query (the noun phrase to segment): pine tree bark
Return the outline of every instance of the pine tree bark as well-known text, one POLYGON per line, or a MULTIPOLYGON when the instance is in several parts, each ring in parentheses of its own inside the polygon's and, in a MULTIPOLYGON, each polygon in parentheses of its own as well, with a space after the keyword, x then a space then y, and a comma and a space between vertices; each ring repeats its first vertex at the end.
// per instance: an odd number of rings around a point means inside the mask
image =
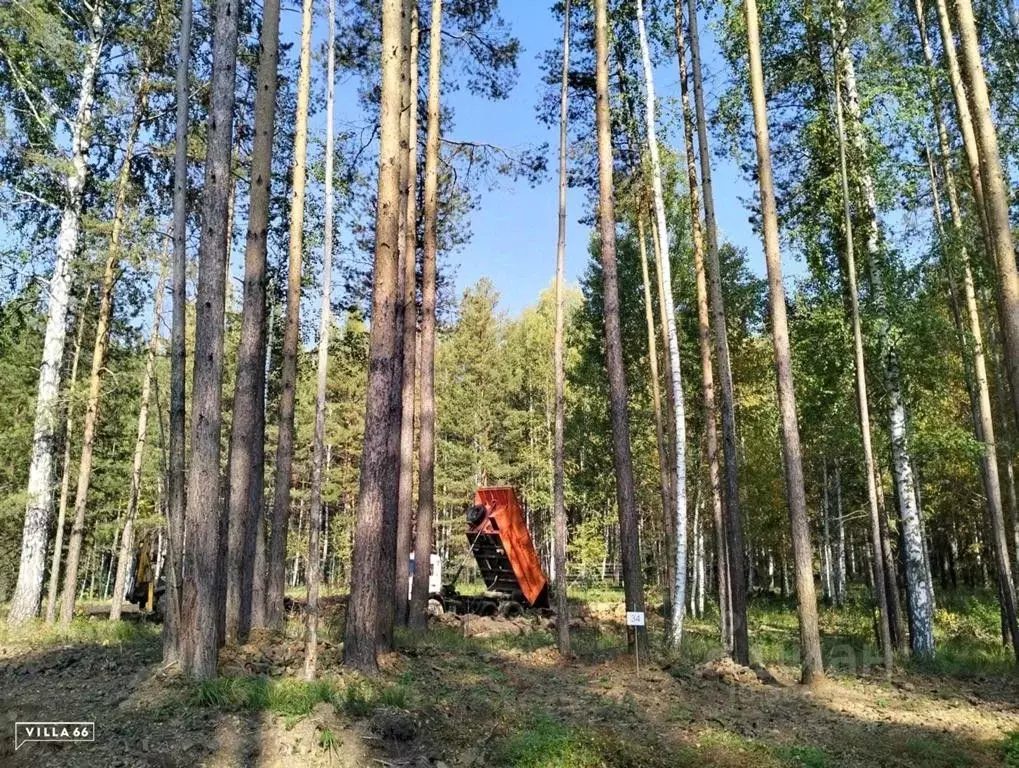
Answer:
POLYGON ((383 534, 384 506, 386 502, 391 407, 390 398, 396 349, 396 305, 398 301, 399 219, 401 69, 401 0, 382 0, 382 88, 381 92, 379 177, 375 252, 366 413, 351 571, 351 583, 344 643, 344 663, 368 675, 377 672, 376 644, 378 625, 379 595, 378 572, 382 566, 380 538, 383 534))
POLYGON ((132 466, 131 484, 118 557, 109 620, 115 621, 120 619, 124 592, 134 546, 134 527, 141 487, 142 465, 147 435, 149 402, 159 336, 166 273, 165 264, 161 268, 154 300, 153 323, 143 376, 135 445, 132 466))
POLYGON ((75 116, 67 127, 70 138, 70 164, 63 181, 64 199, 56 245, 56 257, 48 288, 49 297, 40 368, 28 479, 26 511, 23 528, 18 578, 8 613, 8 625, 13 626, 23 624, 33 618, 39 611, 43 583, 49 524, 52 516, 54 447, 66 329, 66 318, 72 279, 72 260, 77 252, 85 187, 88 174, 88 153, 91 135, 96 83, 104 42, 107 7, 102 1, 92 5, 75 116))
POLYGON ((399 174, 398 190, 397 281, 397 293, 394 331, 396 336, 389 394, 388 470, 385 479, 381 545, 381 568, 378 574, 378 624, 376 646, 377 652, 387 653, 393 650, 393 636, 395 621, 396 558, 398 533, 403 427, 405 305, 407 256, 406 251, 406 207, 408 192, 409 107, 411 0, 401 0, 400 80, 400 143, 398 152, 399 174))
POLYGON ((409 618, 409 590, 410 580, 409 565, 415 516, 413 492, 414 446, 414 423, 416 399, 417 309, 417 190, 418 113, 419 73, 419 8, 415 0, 410 3, 408 119, 406 158, 406 189, 404 193, 406 212, 403 222, 403 353, 401 445, 394 596, 395 620, 399 626, 407 626, 409 618))
POLYGON ((86 325, 85 318, 91 292, 91 285, 89 285, 79 308, 78 326, 71 368, 69 383, 66 396, 67 401, 65 425, 65 433, 61 488, 56 526, 54 547, 51 562, 45 621, 51 625, 55 620, 58 585, 63 546, 64 531, 69 492, 72 451, 74 400, 80 354, 86 325))
POLYGON ((167 494, 167 605, 163 628, 163 662, 167 665, 178 665, 182 659, 181 635, 182 617, 182 574, 185 520, 185 434, 186 300, 186 244, 188 212, 187 207, 187 139, 189 115, 189 71, 192 17, 192 0, 181 0, 181 23, 178 45, 178 59, 175 82, 176 111, 175 152, 173 179, 173 225, 172 308, 170 354, 170 386, 167 494))
MULTIPOLYGON (((687 160, 688 194, 691 218, 691 238, 693 242, 694 264, 698 313, 698 337, 701 360, 705 460, 708 468, 713 520, 716 534, 716 544, 719 551, 724 554, 724 532, 722 520, 722 495, 720 479, 713 363, 712 358, 712 340, 707 282, 705 267, 704 240, 700 217, 699 186, 693 136, 695 118, 690 103, 682 4, 681 0, 677 0, 674 7, 676 41, 680 80, 683 121, 684 147, 687 160)), ((720 589, 720 632, 724 643, 729 635, 727 595, 720 589)), ((703 568, 703 551, 697 553, 699 567, 703 568)), ((703 604, 703 578, 701 578, 699 600, 703 604)), ((701 537, 699 545, 703 550, 703 541, 701 537)))
POLYGON ((657 141, 656 100, 652 66, 645 27, 642 0, 637 0, 636 7, 638 31, 644 71, 645 87, 646 130, 651 166, 652 191, 661 259, 660 267, 664 286, 666 334, 675 431, 673 455, 676 483, 673 489, 676 496, 675 521, 675 583, 672 598, 672 610, 668 638, 672 647, 678 648, 681 643, 687 590, 687 516, 685 398, 682 387, 682 381, 672 286, 668 225, 666 217, 661 166, 657 141))
POLYGON ((279 0, 267 0, 263 3, 254 113, 249 210, 245 251, 244 289, 230 440, 229 527, 226 597, 226 642, 244 640, 254 625, 253 614, 264 615, 264 607, 254 612, 252 604, 257 597, 253 588, 256 553, 264 502, 266 307, 266 258, 277 84, 280 12, 279 0))
POLYGON ((312 466, 308 549, 306 630, 304 674, 308 681, 316 677, 318 608, 322 555, 319 542, 322 525, 322 488, 326 449, 325 434, 326 398, 331 323, 331 284, 333 241, 333 198, 334 142, 335 0, 329 0, 328 12, 326 94, 326 127, 324 229, 322 273, 322 294, 317 362, 315 421, 312 466))
MULTIPOLYGON (((565 388, 564 346, 565 280, 565 255, 567 212, 567 180, 568 104, 570 61, 570 29, 572 0, 566 0, 564 8, 561 85, 560 91, 558 221, 555 279, 555 309, 553 362, 554 372, 553 503, 554 528, 553 539, 557 627, 557 646, 561 656, 568 657, 570 653, 567 562, 567 515, 565 503, 564 450, 565 388)), ((645 289, 647 293, 647 267, 646 259, 642 261, 645 289)))
POLYGON ((764 82, 761 60, 759 25, 756 0, 745 0, 750 77, 758 161, 758 171, 765 250, 769 288, 769 303, 775 358, 787 500, 791 528, 800 632, 801 658, 801 682, 808 685, 824 678, 819 636, 809 526, 807 515, 791 358, 782 271, 777 214, 772 173, 764 82))
POLYGON ((428 584, 433 543, 435 451, 435 402, 434 393, 435 359, 436 261, 437 254, 438 172, 440 133, 441 32, 443 0, 432 0, 429 41, 429 68, 423 202, 422 302, 420 360, 420 422, 418 450, 419 478, 415 549, 415 563, 410 604, 410 627, 417 632, 425 631, 427 624, 428 584))
POLYGON ((274 630, 282 627, 285 617, 283 608, 286 549, 288 535, 294 442, 294 413, 296 390, 301 290, 306 179, 308 117, 310 94, 311 44, 313 0, 303 0, 301 48, 296 111, 289 236, 287 306, 282 349, 281 382, 273 506, 269 544, 269 557, 266 602, 266 618, 268 626, 274 630))
MULTIPOLYGON (((625 600, 628 611, 644 611, 644 602, 638 522, 636 507, 627 403, 627 385, 623 363, 616 256, 616 228, 613 180, 613 158, 610 117, 608 63, 608 23, 607 0, 595 0, 596 86, 596 122, 599 162, 599 206, 598 210, 604 303, 604 321, 612 438, 625 600)), ((637 627, 632 638, 641 652, 647 650, 647 635, 643 627, 637 627)))
POLYGON ((729 592, 730 634, 727 645, 731 649, 734 660, 745 665, 749 664, 749 647, 746 608, 746 578, 744 568, 744 553, 739 492, 739 463, 735 416, 735 398, 727 336, 727 325, 722 287, 718 237, 714 205, 710 153, 706 125, 706 114, 696 6, 696 0, 687 0, 692 68, 693 72, 699 155, 701 170, 707 251, 705 265, 709 290, 716 361, 721 403, 722 442, 725 477, 723 499, 725 512, 724 527, 726 538, 727 587, 729 592))
POLYGON ((94 442, 98 421, 102 378, 108 349, 115 283, 118 276, 121 254, 120 242, 126 214, 126 197, 131 184, 130 172, 136 142, 147 104, 148 82, 147 74, 143 73, 138 86, 133 115, 118 176, 111 235, 99 295, 99 304, 95 339, 93 348, 85 415, 83 425, 83 439, 79 462, 74 508, 75 512, 66 559, 64 584, 61 601, 59 621, 62 626, 69 626, 73 613, 77 573, 84 532, 88 493, 90 488, 94 442))
POLYGON ((220 478, 225 289, 225 272, 228 255, 227 217, 232 184, 231 157, 237 47, 237 0, 217 0, 214 11, 212 72, 199 255, 191 431, 191 470, 188 480, 185 527, 188 532, 188 547, 184 553, 181 616, 182 667, 186 676, 198 680, 211 679, 217 675, 218 651, 218 589, 217 566, 220 549, 220 478))

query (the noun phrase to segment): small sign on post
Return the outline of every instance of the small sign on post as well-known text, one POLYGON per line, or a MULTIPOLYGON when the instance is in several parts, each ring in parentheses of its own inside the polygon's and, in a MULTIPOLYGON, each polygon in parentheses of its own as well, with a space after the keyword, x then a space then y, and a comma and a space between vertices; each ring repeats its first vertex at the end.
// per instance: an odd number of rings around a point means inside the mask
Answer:
POLYGON ((630 627, 634 627, 635 653, 636 670, 639 675, 639 639, 636 635, 637 631, 636 627, 645 627, 645 615, 643 611, 626 611, 626 624, 629 632, 630 627))

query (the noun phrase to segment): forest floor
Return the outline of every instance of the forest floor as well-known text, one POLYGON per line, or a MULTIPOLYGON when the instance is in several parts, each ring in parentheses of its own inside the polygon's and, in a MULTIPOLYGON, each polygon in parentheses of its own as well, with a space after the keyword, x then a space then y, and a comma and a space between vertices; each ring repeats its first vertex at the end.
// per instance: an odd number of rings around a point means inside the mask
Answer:
MULTIPOLYGON (((222 651, 220 679, 201 685, 185 683, 161 671, 158 627, 137 618, 112 624, 96 616, 76 620, 68 631, 0 632, 0 766, 231 766, 444 767, 593 768, 597 766, 1019 766, 1019 678, 995 634, 993 603, 970 596, 938 608, 939 661, 922 669, 906 664, 887 682, 869 637, 867 612, 859 606, 821 611, 828 682, 808 689, 797 685, 795 610, 776 598, 755 598, 751 619, 753 670, 720 659, 712 620, 688 621, 683 655, 670 656, 660 651, 638 671, 626 648, 621 602, 603 599, 574 604, 574 659, 561 663, 548 628, 536 619, 509 621, 445 616, 424 637, 398 636, 398 650, 382 659, 383 674, 371 680, 346 672, 339 663, 342 600, 331 600, 320 657, 321 680, 311 684, 300 681, 303 652, 297 621, 282 635, 222 651), (14 721, 94 720, 95 742, 86 744, 13 744, 14 721)), ((653 637, 662 635, 657 616, 651 626, 653 637)))

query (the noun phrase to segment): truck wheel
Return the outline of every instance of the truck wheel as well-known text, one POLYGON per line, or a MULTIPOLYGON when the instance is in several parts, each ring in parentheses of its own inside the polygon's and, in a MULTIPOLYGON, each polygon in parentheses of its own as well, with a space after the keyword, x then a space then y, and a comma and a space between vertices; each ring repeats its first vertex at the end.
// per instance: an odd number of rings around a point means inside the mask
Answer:
POLYGON ((514 601, 506 601, 499 606, 499 616, 505 619, 512 619, 523 615, 523 607, 518 603, 514 601))
POLYGON ((442 602, 437 596, 433 596, 428 599, 426 610, 427 615, 432 616, 440 616, 444 614, 445 610, 442 602))

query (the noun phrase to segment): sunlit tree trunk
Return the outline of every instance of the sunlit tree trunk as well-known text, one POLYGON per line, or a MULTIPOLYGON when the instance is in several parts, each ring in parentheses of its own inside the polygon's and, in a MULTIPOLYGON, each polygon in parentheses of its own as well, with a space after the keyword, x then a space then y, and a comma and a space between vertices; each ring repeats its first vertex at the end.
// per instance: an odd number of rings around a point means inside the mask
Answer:
POLYGON ((434 397, 435 353, 436 261, 437 256, 438 176, 440 133, 441 37, 442 0, 432 0, 431 13, 426 139, 423 200, 424 235, 422 259, 422 297, 419 395, 420 399, 419 460, 419 481, 415 549, 415 565, 410 606, 410 626, 418 633, 427 627, 428 579, 430 571, 430 558, 433 546, 433 523, 435 507, 434 477, 435 473, 435 402, 434 397))
POLYGON ((80 305, 77 332, 66 399, 67 403, 61 487, 53 553, 51 560, 45 622, 51 625, 55 620, 59 577, 62 554, 64 531, 69 492, 72 451, 74 400, 79 360, 86 322, 85 318, 91 292, 90 284, 80 305))
MULTIPOLYGON (((553 502, 554 510, 554 563, 557 618, 557 643, 560 654, 565 657, 570 653, 569 618, 567 595, 567 517, 564 492, 564 429, 565 407, 564 328, 565 296, 564 286, 567 204, 568 92, 569 88, 571 0, 566 0, 564 10, 563 52, 560 96, 558 222, 555 280, 554 374, 555 381, 554 408, 553 502)), ((642 263, 646 293, 647 279, 646 258, 642 263)))
POLYGON ((194 679, 210 679, 217 675, 218 649, 218 588, 217 569, 220 547, 220 478, 225 287, 225 272, 228 255, 227 217, 232 184, 231 151, 233 140, 233 115, 237 50, 237 0, 218 0, 215 6, 213 32, 213 60, 202 211, 202 229, 199 252, 191 431, 191 470, 188 480, 185 528, 188 532, 188 545, 184 555, 181 635, 184 674, 194 679))
POLYGON ((718 239, 714 203, 699 39, 695 0, 687 0, 688 19, 696 111, 699 156, 701 169, 707 250, 705 264, 710 300, 716 364, 719 381, 725 482, 723 498, 725 515, 723 526, 726 538, 725 562, 730 634, 727 643, 735 660, 744 665, 749 664, 749 647, 746 611, 746 585, 743 557, 742 519, 740 513, 738 448, 735 423, 735 398, 727 338, 727 326, 722 289, 718 239))
MULTIPOLYGON (((623 364, 616 255, 616 228, 613 180, 613 159, 610 117, 608 65, 609 61, 607 0, 595 0, 596 86, 596 122, 599 162, 599 205, 598 210, 604 303, 604 318, 610 413, 625 599, 627 610, 644 612, 643 581, 641 571, 640 545, 629 431, 626 378, 623 364)), ((646 630, 638 627, 634 633, 635 642, 641 650, 646 650, 646 630)), ((674 602, 680 612, 684 603, 674 602)))
POLYGON ((123 596, 134 547, 134 527, 141 487, 142 465, 147 435, 149 402, 156 355, 158 345, 166 271, 165 264, 161 269, 154 300, 153 323, 143 376, 136 437, 132 466, 131 483, 116 569, 116 574, 109 617, 111 621, 120 620, 123 596))
POLYGON ((326 398, 331 320, 331 281, 333 240, 334 88, 335 48, 334 42, 335 12, 335 0, 330 0, 328 7, 326 97, 324 236, 322 270, 322 291, 317 362, 316 401, 311 483, 308 549, 306 626, 304 672, 306 679, 313 680, 316 676, 318 607, 322 556, 319 539, 322 526, 322 485, 326 450, 325 437, 326 398))
POLYGON ((269 628, 280 629, 284 620, 283 600, 294 443, 294 413, 299 345, 299 321, 301 292, 306 176, 308 117, 310 93, 311 41, 313 9, 313 0, 303 0, 300 64, 297 96, 288 255, 288 276, 287 307, 283 339, 278 433, 271 530, 269 540, 269 557, 266 602, 266 618, 269 628))
POLYGON ((181 23, 178 45, 178 59, 175 81, 176 116, 173 191, 172 317, 171 322, 169 432, 167 492, 167 605, 163 628, 163 662, 169 665, 178 664, 182 658, 180 636, 182 616, 182 574, 185 520, 185 431, 186 301, 187 172, 188 168, 187 143, 189 112, 189 71, 192 17, 192 0, 181 0, 181 23))
POLYGON ((401 424, 399 493, 394 593, 395 621, 399 626, 406 626, 409 618, 409 564, 415 515, 413 492, 415 395, 417 341, 417 206, 418 101, 419 83, 419 10, 416 0, 410 3, 410 30, 407 145, 406 150, 406 189, 402 196, 405 200, 406 211, 403 221, 403 338, 402 417, 401 424))
POLYGON ((821 558, 821 573, 822 595, 830 601, 833 596, 833 582, 832 551, 830 529, 831 512, 830 507, 830 486, 828 470, 828 460, 825 456, 822 466, 822 535, 821 558))
MULTIPOLYGON (((684 148, 687 160, 688 194, 690 209, 698 315, 698 336, 701 361, 704 420, 704 444, 709 475, 712 509, 717 549, 724 555, 724 530, 722 520, 722 495, 720 479, 713 364, 712 359, 712 341, 703 237, 700 216, 699 186, 693 136, 695 118, 690 104, 686 54, 686 42, 684 37, 681 0, 677 0, 674 10, 683 117, 684 148)), ((720 589, 721 636, 724 643, 729 636, 727 594, 720 589)), ((699 532, 698 545, 701 549, 696 554, 698 566, 703 569, 703 535, 699 532)), ((699 582, 700 595, 698 599, 703 603, 703 576, 699 582)))
POLYGON ((225 625, 227 642, 244 640, 252 626, 261 626, 252 618, 264 616, 264 605, 253 609, 253 601, 265 595, 254 591, 257 538, 263 535, 260 523, 264 513, 265 393, 266 320, 266 258, 277 84, 280 12, 279 0, 267 0, 263 3, 254 113, 254 132, 251 158, 249 212, 245 248, 244 289, 230 440, 229 517, 225 625))
MULTIPOLYGON (((391 423, 390 390, 393 385, 394 358, 399 341, 396 336, 396 305, 399 300, 399 219, 401 68, 401 0, 382 0, 382 65, 380 120, 380 145, 376 228, 367 399, 352 561, 350 592, 344 642, 344 663, 362 672, 377 672, 376 642, 378 627, 379 594, 378 571, 383 566, 381 541, 387 480, 391 423)), ((437 21, 433 16, 433 35, 437 21)))
POLYGON ((671 610, 672 586, 675 576, 674 572, 673 541, 671 477, 662 408, 658 362, 658 355, 648 263, 646 240, 645 220, 642 206, 637 215, 637 231, 642 274, 642 278, 651 380, 652 403, 655 422, 657 451, 663 514, 663 541, 666 560, 664 598, 667 613, 671 610))
POLYGON ((13 626, 25 623, 38 613, 43 584, 49 525, 52 515, 54 446, 60 394, 60 381, 66 334, 66 318, 72 278, 71 263, 77 251, 86 181, 96 84, 103 47, 107 8, 103 2, 97 2, 92 6, 75 115, 67 129, 70 136, 70 163, 63 180, 64 200, 56 243, 53 271, 48 287, 49 297, 40 368, 28 478, 26 511, 23 527, 18 577, 8 614, 8 624, 13 626))
POLYGON ((819 636, 809 526, 807 515, 800 445, 782 271, 777 214, 772 173, 768 125, 756 0, 745 0, 745 6, 752 101, 754 116, 763 229, 769 288, 769 305, 775 355, 776 373, 787 498, 793 548, 800 632, 801 660, 801 682, 805 684, 816 682, 824 677, 819 636))
POLYGON ((666 340, 671 380, 675 426, 673 459, 676 467, 676 484, 673 490, 676 494, 675 527, 676 548, 675 555, 675 584, 672 599, 672 610, 668 641, 677 649, 681 643, 686 599, 687 523, 685 399, 683 391, 672 287, 669 239, 665 208, 661 164, 657 142, 656 109, 652 67, 645 28, 642 0, 637 0, 636 6, 638 30, 644 70, 646 97, 646 128, 651 168, 653 199, 660 247, 667 330, 666 340))
POLYGON ((99 306, 83 429, 83 439, 79 462, 74 508, 75 512, 66 559, 64 585, 61 600, 59 622, 66 627, 70 623, 73 612, 77 571, 84 532, 88 493, 90 488, 95 434, 98 421, 102 378, 106 363, 113 306, 113 294, 119 270, 121 255, 120 242, 127 210, 127 194, 131 184, 131 165, 138 135, 147 104, 148 82, 147 74, 143 74, 137 88, 134 110, 118 175, 111 234, 99 296, 99 306))

